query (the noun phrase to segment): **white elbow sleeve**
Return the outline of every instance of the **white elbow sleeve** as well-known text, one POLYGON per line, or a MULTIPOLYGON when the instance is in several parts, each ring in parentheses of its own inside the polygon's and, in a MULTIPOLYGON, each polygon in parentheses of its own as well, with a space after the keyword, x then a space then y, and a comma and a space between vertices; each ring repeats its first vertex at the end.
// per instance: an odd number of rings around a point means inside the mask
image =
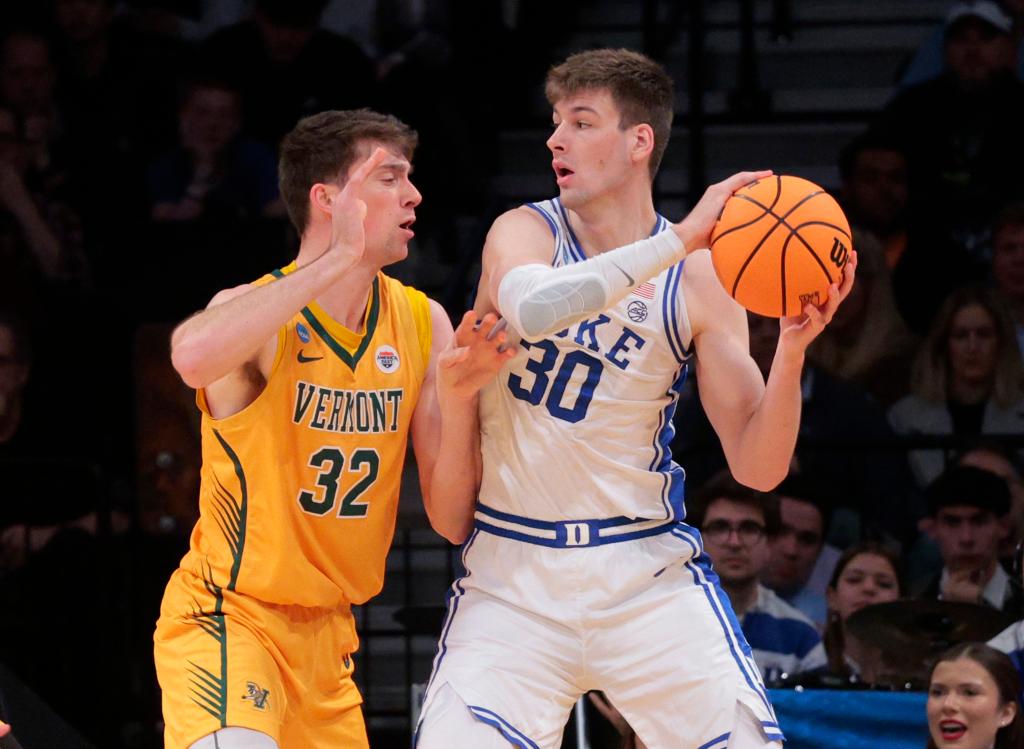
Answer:
POLYGON ((499 286, 497 304, 502 315, 526 339, 537 339, 561 330, 578 321, 607 308, 621 300, 638 285, 685 258, 685 247, 674 231, 668 230, 651 237, 601 254, 585 261, 556 268, 541 264, 520 265, 506 273, 499 286))

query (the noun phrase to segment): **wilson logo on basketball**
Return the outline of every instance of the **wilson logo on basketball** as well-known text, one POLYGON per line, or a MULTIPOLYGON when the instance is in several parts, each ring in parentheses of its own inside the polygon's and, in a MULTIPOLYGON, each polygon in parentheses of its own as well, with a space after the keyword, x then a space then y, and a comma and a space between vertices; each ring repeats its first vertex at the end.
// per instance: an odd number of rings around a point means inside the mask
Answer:
POLYGON ((803 305, 810 303, 816 306, 820 305, 820 297, 819 292, 815 291, 811 293, 803 294, 799 295, 800 304, 803 305))
POLYGON ((835 264, 837 268, 842 268, 845 264, 848 258, 849 251, 847 247, 843 244, 839 238, 834 238, 829 257, 831 261, 835 264))
POLYGON ((400 360, 398 352, 391 346, 385 345, 377 348, 375 354, 375 359, 378 369, 385 373, 391 373, 397 370, 400 365, 400 360))

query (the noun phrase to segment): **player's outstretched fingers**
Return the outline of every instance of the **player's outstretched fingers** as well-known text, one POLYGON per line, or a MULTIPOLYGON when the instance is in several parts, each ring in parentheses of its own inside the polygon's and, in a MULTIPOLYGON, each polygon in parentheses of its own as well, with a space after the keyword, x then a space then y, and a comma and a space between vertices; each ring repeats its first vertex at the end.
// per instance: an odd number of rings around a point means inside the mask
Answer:
POLYGON ((858 261, 857 251, 852 251, 846 264, 843 269, 843 276, 840 288, 840 298, 845 299, 853 287, 858 261))
POLYGON ((351 192, 357 190, 361 187, 372 172, 390 155, 388 151, 378 146, 374 149, 369 158, 364 161, 353 173, 349 178, 341 192, 351 192))

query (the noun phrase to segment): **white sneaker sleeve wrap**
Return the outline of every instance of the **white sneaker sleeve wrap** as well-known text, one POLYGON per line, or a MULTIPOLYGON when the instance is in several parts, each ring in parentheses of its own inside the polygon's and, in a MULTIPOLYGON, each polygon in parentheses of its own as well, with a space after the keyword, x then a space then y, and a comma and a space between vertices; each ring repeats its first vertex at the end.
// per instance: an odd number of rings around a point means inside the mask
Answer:
POLYGON ((561 330, 576 322, 616 304, 640 284, 682 260, 687 255, 683 243, 674 231, 670 229, 651 237, 605 252, 581 262, 555 268, 542 264, 519 265, 506 273, 499 286, 497 304, 502 315, 526 340, 536 340, 561 330))

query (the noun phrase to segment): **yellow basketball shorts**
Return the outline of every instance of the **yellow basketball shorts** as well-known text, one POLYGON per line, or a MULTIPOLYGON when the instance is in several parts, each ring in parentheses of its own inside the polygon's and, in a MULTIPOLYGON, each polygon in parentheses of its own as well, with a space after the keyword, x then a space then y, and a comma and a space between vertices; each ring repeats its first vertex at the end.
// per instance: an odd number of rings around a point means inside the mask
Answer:
POLYGON ((261 731, 276 740, 281 749, 367 749, 368 743, 361 708, 362 699, 352 679, 353 666, 350 652, 356 643, 353 616, 333 610, 268 604, 215 586, 187 571, 178 569, 166 589, 154 637, 156 673, 161 687, 166 749, 185 749, 198 739, 224 727, 235 726, 261 731))

